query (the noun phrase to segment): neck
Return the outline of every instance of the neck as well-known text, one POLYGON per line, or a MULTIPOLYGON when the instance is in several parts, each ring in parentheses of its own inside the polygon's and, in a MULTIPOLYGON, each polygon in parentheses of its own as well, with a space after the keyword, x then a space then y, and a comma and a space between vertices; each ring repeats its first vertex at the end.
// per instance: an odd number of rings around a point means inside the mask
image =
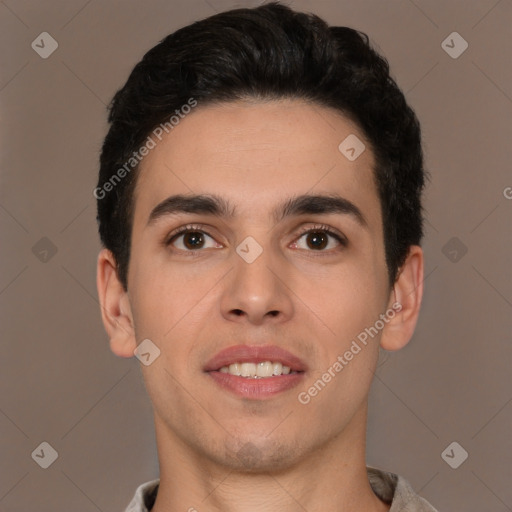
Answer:
POLYGON ((155 422, 160 468, 160 483, 156 502, 151 512, 200 511, 207 510, 213 512, 255 512, 273 510, 280 510, 284 512, 295 512, 300 509, 315 512, 330 510, 338 512, 383 512, 389 510, 389 505, 384 504, 373 492, 369 483, 365 462, 366 404, 343 431, 327 443, 302 456, 300 462, 275 470, 259 471, 255 469, 244 471, 220 464, 186 445, 176 436, 155 415, 155 422))

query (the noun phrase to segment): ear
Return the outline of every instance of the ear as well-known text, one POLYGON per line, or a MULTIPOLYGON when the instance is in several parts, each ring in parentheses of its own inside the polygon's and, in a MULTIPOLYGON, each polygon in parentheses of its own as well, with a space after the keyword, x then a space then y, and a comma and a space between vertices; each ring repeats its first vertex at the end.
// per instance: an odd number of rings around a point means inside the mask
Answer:
POLYGON ((137 344, 133 324, 133 320, 128 293, 123 287, 117 275, 117 264, 113 255, 108 249, 102 249, 99 254, 97 262, 97 286, 101 309, 102 320, 105 328, 110 339, 110 347, 112 352, 116 355, 122 357, 133 357, 137 344))
POLYGON ((397 313, 386 323, 381 335, 380 345, 384 350, 394 351, 403 348, 410 340, 414 332, 419 314, 423 293, 423 277, 424 267, 423 250, 418 246, 414 245, 410 246, 407 258, 400 270, 390 295, 388 306, 389 310, 393 310, 397 313))

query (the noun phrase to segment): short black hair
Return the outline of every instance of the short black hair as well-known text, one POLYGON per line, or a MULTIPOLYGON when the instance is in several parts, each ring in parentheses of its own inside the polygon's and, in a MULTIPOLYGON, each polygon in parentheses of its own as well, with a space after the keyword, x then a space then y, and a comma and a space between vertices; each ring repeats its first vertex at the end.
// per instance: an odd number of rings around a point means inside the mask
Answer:
POLYGON ((382 212, 385 253, 390 285, 394 283, 412 245, 419 245, 423 236, 423 220, 421 198, 425 178, 419 121, 389 72, 389 62, 374 49, 365 33, 348 27, 330 26, 316 15, 294 11, 287 6, 273 2, 254 8, 243 8, 222 12, 184 27, 169 35, 148 51, 132 71, 126 83, 114 96, 108 108, 110 128, 102 146, 98 185, 94 193, 97 200, 97 217, 102 245, 112 252, 116 261, 118 278, 126 291, 134 208, 134 194, 139 164, 134 157, 155 128, 165 123, 193 101, 200 105, 252 98, 266 100, 294 98, 335 109, 357 125, 370 143, 376 163, 374 171, 382 212))

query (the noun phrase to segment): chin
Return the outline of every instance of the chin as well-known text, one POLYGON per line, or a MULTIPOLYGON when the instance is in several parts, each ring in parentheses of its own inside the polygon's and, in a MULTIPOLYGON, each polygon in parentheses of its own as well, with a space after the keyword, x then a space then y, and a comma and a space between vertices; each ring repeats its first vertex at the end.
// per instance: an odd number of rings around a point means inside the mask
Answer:
POLYGON ((285 470, 293 466, 300 457, 300 454, 293 448, 279 441, 271 441, 268 439, 259 437, 256 439, 243 441, 238 439, 235 443, 226 443, 224 454, 218 462, 238 472, 245 472, 255 474, 259 473, 266 474, 285 470))

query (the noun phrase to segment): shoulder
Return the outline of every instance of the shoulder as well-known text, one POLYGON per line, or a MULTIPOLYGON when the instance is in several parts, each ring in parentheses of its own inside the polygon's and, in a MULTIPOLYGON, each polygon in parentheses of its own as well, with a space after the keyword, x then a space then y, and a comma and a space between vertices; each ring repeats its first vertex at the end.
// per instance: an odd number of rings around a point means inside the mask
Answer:
POLYGON ((155 501, 159 483, 159 479, 155 479, 142 484, 137 488, 134 496, 125 511, 126 512, 149 512, 153 506, 155 501))
POLYGON ((367 467, 368 477, 372 488, 375 494, 382 500, 392 505, 389 512, 438 512, 433 506, 415 492, 407 480, 398 475, 372 467, 367 467))

